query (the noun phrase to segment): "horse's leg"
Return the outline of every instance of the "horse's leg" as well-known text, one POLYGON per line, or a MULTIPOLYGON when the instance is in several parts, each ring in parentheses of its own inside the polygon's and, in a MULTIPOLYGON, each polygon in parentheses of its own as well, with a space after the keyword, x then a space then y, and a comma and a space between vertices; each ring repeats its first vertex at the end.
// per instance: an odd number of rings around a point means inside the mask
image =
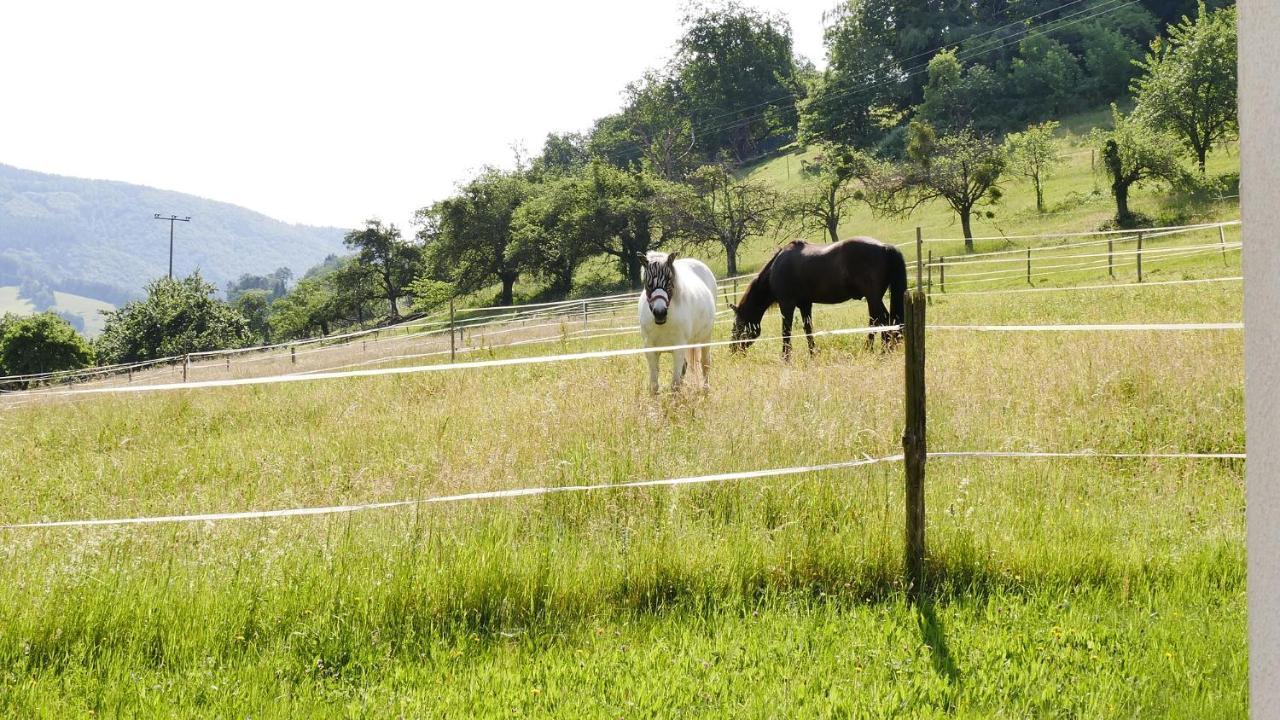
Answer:
POLYGON ((659 358, 659 354, 655 352, 646 352, 646 358, 648 362, 649 374, 649 390, 651 395, 656 395, 659 389, 658 380, 659 358))
POLYGON ((779 307, 782 315, 783 357, 784 361, 790 361, 791 357, 791 335, 795 308, 794 304, 786 303, 788 304, 779 303, 779 307))
POLYGON ((673 392, 679 390, 681 386, 685 369, 687 362, 687 353, 683 351, 672 352, 673 362, 672 379, 671 388, 673 392))
POLYGON ((812 303, 805 303, 798 305, 800 310, 805 333, 806 333, 809 350, 811 355, 816 354, 816 346, 813 337, 812 312, 812 303))
POLYGON ((701 366, 702 379, 703 389, 709 389, 709 374, 711 366, 710 347, 703 346, 699 351, 699 355, 701 366))
MULTIPOLYGON (((868 308, 871 326, 875 327, 882 326, 889 324, 889 315, 888 310, 884 304, 882 298, 872 294, 867 297, 868 308)), ((872 349, 874 346, 875 333, 868 336, 868 349, 872 349)), ((879 333, 883 341, 883 344, 887 346, 888 340, 885 333, 879 333)))

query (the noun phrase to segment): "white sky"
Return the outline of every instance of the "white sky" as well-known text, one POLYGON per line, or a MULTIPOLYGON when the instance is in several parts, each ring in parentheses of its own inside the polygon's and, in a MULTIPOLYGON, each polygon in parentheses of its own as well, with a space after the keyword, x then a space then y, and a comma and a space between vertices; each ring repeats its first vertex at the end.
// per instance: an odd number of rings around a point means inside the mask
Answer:
MULTIPOLYGON (((618 109, 624 84, 669 58, 679 33, 684 0, 513 2, 271 2, 130 2, 8 2, 0 19, 0 66, 5 68, 0 129, 0 163, 48 173, 131 182, 238 204, 288 222, 355 227, 374 214, 407 230, 413 210, 442 198, 483 163, 510 166, 515 141, 536 154, 547 132, 585 130, 595 118, 618 109)), ((797 52, 822 64, 822 14, 838 0, 764 0, 748 3, 764 10, 780 10, 790 18, 797 52)), ((139 212, 182 212, 181 208, 147 208, 139 212)))

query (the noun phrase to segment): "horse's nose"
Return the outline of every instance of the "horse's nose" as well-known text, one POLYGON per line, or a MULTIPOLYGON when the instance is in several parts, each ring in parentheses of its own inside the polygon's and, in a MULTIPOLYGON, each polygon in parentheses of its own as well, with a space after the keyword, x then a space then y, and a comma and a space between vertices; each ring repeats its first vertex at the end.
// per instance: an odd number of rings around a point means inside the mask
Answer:
POLYGON ((664 324, 667 318, 667 311, 664 307, 663 309, 654 309, 653 313, 656 324, 664 324))

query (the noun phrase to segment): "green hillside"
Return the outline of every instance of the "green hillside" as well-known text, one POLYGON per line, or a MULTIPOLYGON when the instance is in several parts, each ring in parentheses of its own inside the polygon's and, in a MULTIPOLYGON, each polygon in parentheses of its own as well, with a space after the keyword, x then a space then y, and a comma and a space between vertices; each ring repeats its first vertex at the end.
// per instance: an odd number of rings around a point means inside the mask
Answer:
POLYGON ((61 292, 118 305, 139 294, 146 282, 168 272, 168 224, 154 220, 153 213, 189 215, 193 221, 176 226, 174 274, 185 275, 197 269, 219 287, 243 273, 266 273, 284 265, 299 273, 341 249, 342 229, 287 224, 241 207, 181 193, 118 182, 56 176, 0 165, 0 286, 31 284, 27 298, 40 294, 46 301, 30 303, 38 310, 48 306, 48 292, 61 292))

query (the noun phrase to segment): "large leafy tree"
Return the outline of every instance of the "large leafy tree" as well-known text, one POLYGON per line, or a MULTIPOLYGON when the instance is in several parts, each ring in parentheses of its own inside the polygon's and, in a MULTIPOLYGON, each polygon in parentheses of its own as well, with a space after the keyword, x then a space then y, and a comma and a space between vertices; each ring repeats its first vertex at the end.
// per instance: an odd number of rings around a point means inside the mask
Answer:
POLYGON ((89 343, 68 323, 55 313, 47 312, 25 317, 14 317, 3 324, 3 328, 0 332, 0 374, 15 375, 72 370, 90 366, 94 361, 94 353, 89 343))
POLYGON ((1004 145, 1009 157, 1009 169, 1015 174, 1031 180, 1035 191, 1037 212, 1045 212, 1043 186, 1044 182, 1064 160, 1054 133, 1060 123, 1056 121, 1048 121, 1043 123, 1032 125, 1022 132, 1011 133, 1005 137, 1004 145))
POLYGON ((460 293, 476 292, 496 281, 502 285, 497 302, 506 306, 513 302, 513 287, 522 270, 519 254, 510 252, 513 240, 513 218, 517 209, 530 195, 529 181, 520 172, 506 172, 491 167, 483 170, 475 178, 460 186, 456 195, 418 211, 419 235, 426 248, 426 274, 433 279, 451 282, 460 293))
POLYGON ((519 264, 530 269, 550 281, 551 291, 565 296, 570 292, 577 267, 592 253, 591 240, 595 232, 593 200, 587 176, 581 172, 547 181, 535 187, 532 196, 518 208, 513 219, 513 242, 508 251, 519 264))
POLYGON ((721 150, 730 150, 739 160, 755 154, 758 142, 773 134, 794 134, 796 127, 795 99, 799 91, 789 23, 781 15, 769 15, 731 1, 712 5, 697 5, 684 17, 684 32, 679 42, 673 69, 694 126, 694 141, 705 157, 714 157, 721 150))
POLYGON ((1157 39, 1140 67, 1143 72, 1132 84, 1137 101, 1137 110, 1155 126, 1175 133, 1196 158, 1200 171, 1204 172, 1207 154, 1214 144, 1238 132, 1236 12, 1234 6, 1209 13, 1201 2, 1195 20, 1184 17, 1180 23, 1169 27, 1167 40, 1157 39))
POLYGON ((145 299, 128 303, 118 310, 107 312, 105 326, 97 344, 99 358, 108 363, 132 362, 207 350, 240 347, 252 340, 245 318, 233 308, 215 297, 216 289, 196 272, 186 278, 176 279, 164 278, 154 281, 147 286, 145 299))
POLYGON ((1176 140, 1168 133, 1152 127, 1141 115, 1124 116, 1112 105, 1113 127, 1110 131, 1095 130, 1092 136, 1094 144, 1100 147, 1102 160, 1112 182, 1111 189, 1117 206, 1116 221, 1120 226, 1131 226, 1135 219, 1128 203, 1130 188, 1145 182, 1166 182, 1175 183, 1185 180, 1186 173, 1176 155, 1176 140))
POLYGON ((1020 43, 1018 56, 1012 62, 1010 80, 1013 88, 1022 99, 1022 116, 1034 120, 1064 114, 1070 103, 1076 100, 1080 89, 1081 77, 1078 59, 1064 43, 1044 35, 1029 36, 1020 43))
POLYGON ((1003 121, 1002 85, 993 72, 982 64, 964 68, 954 52, 944 51, 932 56, 927 67, 928 80, 923 90, 924 100, 917 108, 917 117, 942 132, 953 132, 966 128, 990 132, 998 130, 1003 121))
POLYGON ((398 228, 393 224, 384 225, 379 219, 369 219, 363 229, 351 230, 344 238, 344 243, 348 248, 356 250, 355 261, 361 268, 376 278, 379 297, 388 303, 389 316, 394 320, 400 317, 398 302, 405 293, 405 289, 419 271, 422 258, 422 249, 418 244, 404 240, 398 228))
POLYGON ((268 321, 273 336, 277 341, 330 334, 333 324, 340 315, 337 311, 338 303, 327 274, 302 278, 288 294, 273 303, 268 321))
POLYGON ((736 179, 724 163, 703 165, 691 175, 689 187, 672 186, 666 195, 669 227, 687 241, 697 245, 717 246, 726 253, 728 275, 737 275, 737 254, 748 237, 764 235, 780 221, 782 208, 779 195, 769 186, 757 181, 736 179))
POLYGON ((263 275, 242 274, 237 280, 227 283, 226 290, 227 301, 234 303, 241 294, 253 290, 263 290, 267 292, 270 300, 274 300, 285 295, 293 278, 293 272, 287 267, 281 267, 271 273, 263 275))
POLYGON ((272 335, 269 320, 271 312, 272 297, 269 290, 254 288, 240 292, 229 304, 246 319, 247 328, 254 341, 270 343, 272 335))

